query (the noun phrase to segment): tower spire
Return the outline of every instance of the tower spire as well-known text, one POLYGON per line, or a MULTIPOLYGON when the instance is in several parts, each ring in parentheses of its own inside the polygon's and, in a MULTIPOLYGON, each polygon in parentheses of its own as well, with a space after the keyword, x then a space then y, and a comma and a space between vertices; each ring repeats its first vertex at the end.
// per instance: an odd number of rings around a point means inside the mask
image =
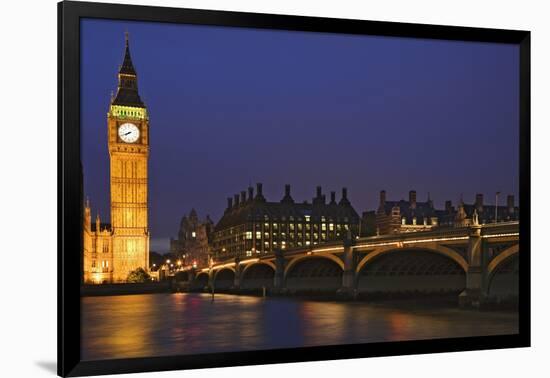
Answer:
POLYGON ((138 93, 137 78, 137 74, 131 58, 129 42, 129 34, 126 30, 125 35, 125 51, 123 61, 119 68, 118 79, 118 87, 116 95, 112 103, 114 105, 118 105, 143 108, 145 107, 138 93))

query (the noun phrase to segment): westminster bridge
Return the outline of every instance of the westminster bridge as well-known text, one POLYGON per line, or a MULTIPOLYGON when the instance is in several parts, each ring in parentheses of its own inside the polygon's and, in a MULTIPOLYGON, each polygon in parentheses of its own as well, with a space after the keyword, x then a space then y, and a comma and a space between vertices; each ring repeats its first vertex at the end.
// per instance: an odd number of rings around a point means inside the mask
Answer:
POLYGON ((351 239, 303 248, 283 250, 253 258, 235 259, 216 263, 209 267, 181 272, 180 276, 186 289, 201 290, 207 288, 222 291, 242 292, 265 289, 275 293, 319 292, 358 295, 381 293, 426 292, 460 292, 459 299, 460 304, 477 306, 482 301, 488 299, 517 298, 518 290, 519 242, 519 222, 503 222, 501 223, 442 229, 432 231, 407 233, 351 239))

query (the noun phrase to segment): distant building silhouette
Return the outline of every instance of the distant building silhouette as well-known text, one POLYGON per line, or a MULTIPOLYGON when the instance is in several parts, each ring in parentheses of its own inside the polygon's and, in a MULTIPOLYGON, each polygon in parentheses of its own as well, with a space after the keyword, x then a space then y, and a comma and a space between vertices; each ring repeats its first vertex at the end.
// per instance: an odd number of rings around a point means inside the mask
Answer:
MULTIPOLYGON (((495 215, 499 222, 519 220, 519 208, 514 205, 514 195, 508 195, 506 203, 498 206, 498 212, 495 205, 486 205, 483 201, 483 194, 477 194, 474 204, 466 204, 461 200, 456 210, 450 200, 445 201, 445 209, 435 209, 433 202, 429 196, 425 202, 417 201, 416 191, 412 190, 409 193, 409 200, 390 201, 386 199, 386 190, 381 190, 379 200, 379 205, 375 215, 375 230, 365 227, 361 236, 394 234, 398 233, 424 231, 440 227, 464 227, 476 223, 480 224, 495 223, 495 215)), ((364 212, 362 222, 365 223, 373 217, 372 212, 364 212)))
POLYGON ((184 265, 190 265, 195 264, 199 266, 204 266, 208 265, 208 261, 210 254, 209 244, 211 239, 214 224, 207 214, 205 221, 200 220, 195 209, 192 209, 189 215, 182 217, 178 233, 177 239, 170 239, 170 252, 176 256, 176 258, 181 260, 184 265))

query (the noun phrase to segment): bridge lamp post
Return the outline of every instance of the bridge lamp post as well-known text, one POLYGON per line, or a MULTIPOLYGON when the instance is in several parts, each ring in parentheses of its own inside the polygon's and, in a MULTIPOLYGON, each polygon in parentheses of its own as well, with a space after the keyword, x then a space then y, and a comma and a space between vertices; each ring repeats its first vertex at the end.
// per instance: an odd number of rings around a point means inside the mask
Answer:
POLYGON ((498 221, 498 199, 500 192, 497 191, 496 193, 495 206, 495 225, 498 221))

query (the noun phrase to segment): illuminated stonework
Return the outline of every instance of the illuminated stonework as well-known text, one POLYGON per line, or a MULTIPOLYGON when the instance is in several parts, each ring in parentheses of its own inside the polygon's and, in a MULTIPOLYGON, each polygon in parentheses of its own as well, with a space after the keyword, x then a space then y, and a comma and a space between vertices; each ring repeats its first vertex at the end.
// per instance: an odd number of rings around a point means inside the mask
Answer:
POLYGON ((107 118, 108 145, 110 160, 110 172, 111 224, 102 227, 98 216, 95 229, 91 224, 91 213, 88 203, 85 209, 83 238, 84 248, 84 281, 88 283, 125 282, 130 271, 141 267, 148 271, 149 258, 148 191, 149 121, 146 108, 139 96, 137 88, 137 76, 130 57, 128 41, 127 39, 125 57, 118 76, 118 88, 116 96, 112 98, 107 118), (131 124, 126 133, 136 132, 135 138, 126 138, 119 132, 119 126, 131 124))

